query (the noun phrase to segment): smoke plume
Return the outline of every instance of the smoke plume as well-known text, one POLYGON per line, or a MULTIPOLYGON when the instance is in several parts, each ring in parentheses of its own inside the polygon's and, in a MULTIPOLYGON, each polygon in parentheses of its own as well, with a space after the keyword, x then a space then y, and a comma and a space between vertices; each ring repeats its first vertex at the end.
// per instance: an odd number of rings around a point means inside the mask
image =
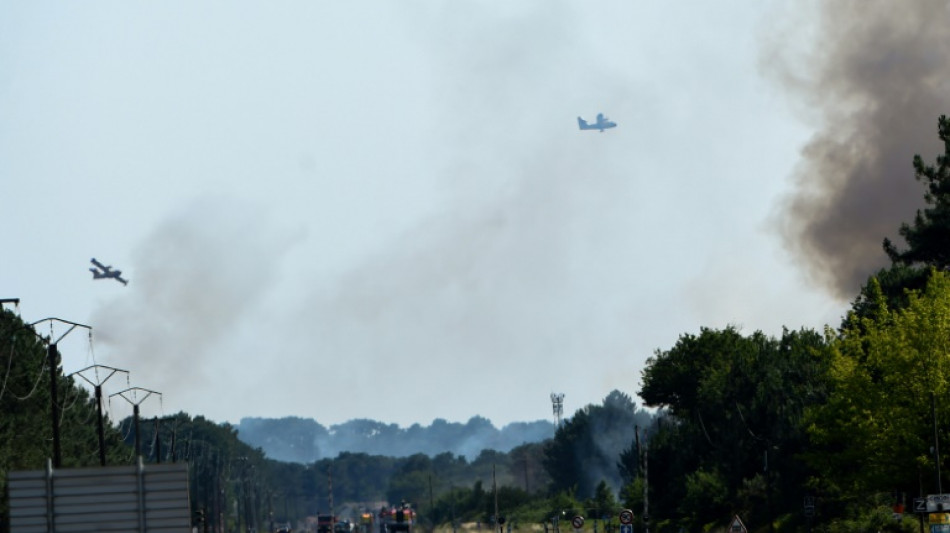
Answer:
POLYGON ((133 379, 140 386, 174 397, 184 405, 195 405, 188 400, 204 395, 203 386, 214 376, 221 376, 223 367, 254 364, 250 361, 206 357, 211 353, 227 351, 228 339, 250 325, 245 322, 251 311, 261 304, 278 274, 275 266, 294 240, 274 229, 266 214, 250 205, 219 198, 202 198, 187 205, 161 223, 134 253, 127 294, 97 308, 92 319, 97 326, 97 339, 110 349, 113 364, 133 370, 133 379))
MULTIPOLYGON (((936 133, 937 117, 950 109, 950 87, 945 76, 950 63, 950 27, 946 23, 948 1, 932 0, 898 4, 882 1, 853 0, 816 3, 818 14, 814 38, 799 55, 788 41, 772 40, 762 63, 797 97, 804 96, 804 110, 819 120, 819 128, 802 152, 802 159, 794 175, 794 192, 784 200, 777 222, 787 247, 812 278, 845 300, 853 297, 869 275, 888 264, 882 248, 883 239, 890 236, 900 247, 905 244, 896 234, 902 222, 912 222, 916 210, 923 206, 923 187, 916 184, 911 163, 915 153, 932 162, 938 146, 936 133)), ((792 34, 803 28, 801 19, 789 22, 792 34)))

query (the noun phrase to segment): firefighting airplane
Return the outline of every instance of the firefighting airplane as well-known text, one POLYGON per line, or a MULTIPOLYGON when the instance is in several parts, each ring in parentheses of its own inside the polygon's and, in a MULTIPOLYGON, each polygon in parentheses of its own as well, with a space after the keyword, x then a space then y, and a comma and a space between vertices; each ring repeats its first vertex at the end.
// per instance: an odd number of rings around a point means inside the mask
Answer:
POLYGON ((606 128, 613 128, 617 126, 615 122, 607 120, 603 113, 598 113, 596 123, 590 124, 585 120, 580 117, 577 118, 580 131, 581 130, 598 130, 602 133, 606 128))
POLYGON ((120 282, 124 285, 127 285, 128 281, 122 278, 120 270, 113 270, 111 266, 106 266, 99 262, 93 257, 90 262, 97 268, 92 268, 88 269, 93 273, 93 279, 100 279, 111 278, 120 282))

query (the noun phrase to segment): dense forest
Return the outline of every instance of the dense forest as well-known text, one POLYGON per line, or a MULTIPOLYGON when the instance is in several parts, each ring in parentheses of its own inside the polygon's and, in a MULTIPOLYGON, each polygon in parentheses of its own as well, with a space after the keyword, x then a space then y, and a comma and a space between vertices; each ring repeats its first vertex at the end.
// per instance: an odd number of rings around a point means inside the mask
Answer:
POLYGON ((946 150, 932 166, 914 157, 915 177, 925 185, 924 208, 898 231, 908 247, 903 250, 887 239, 883 247, 892 264, 868 279, 839 326, 821 331, 786 329, 778 338, 733 327, 684 333, 670 349, 656 351, 642 371, 639 407, 625 392, 611 391, 599 405, 589 405, 572 414, 549 438, 503 451, 486 449, 471 457, 448 452, 397 457, 349 450, 312 461, 280 462, 238 439, 238 429, 184 413, 140 423, 134 432, 134 420, 106 421, 101 439, 97 433, 97 401, 82 385, 59 371, 55 344, 7 309, 0 313, 0 477, 4 531, 7 527, 6 473, 15 470, 44 468, 51 456, 63 467, 132 463, 137 448, 146 461, 187 461, 190 467, 192 503, 216 529, 260 530, 268 520, 293 521, 319 512, 352 513, 387 502, 413 501, 425 528, 505 517, 508 525, 556 525, 560 519, 580 515, 602 521, 601 531, 612 532, 619 509, 633 509, 636 529, 657 532, 706 531, 723 528, 738 513, 751 531, 917 531, 917 516, 898 512, 915 497, 939 492, 947 461, 938 451, 950 436, 950 412, 943 401, 950 391, 950 210, 950 121, 940 116, 937 130, 946 150), (58 438, 50 437, 50 411, 60 420, 58 438))
POLYGON ((447 452, 472 459, 485 449, 507 452, 521 444, 544 441, 554 435, 555 428, 553 423, 541 420, 532 422, 515 422, 498 429, 485 417, 473 416, 464 424, 437 419, 427 426, 416 424, 406 428, 369 419, 357 419, 326 427, 314 420, 297 417, 271 418, 246 417, 241 419, 236 428, 242 441, 263 449, 269 458, 293 462, 310 462, 333 457, 343 452, 375 454, 402 457, 420 453, 432 456, 447 452))

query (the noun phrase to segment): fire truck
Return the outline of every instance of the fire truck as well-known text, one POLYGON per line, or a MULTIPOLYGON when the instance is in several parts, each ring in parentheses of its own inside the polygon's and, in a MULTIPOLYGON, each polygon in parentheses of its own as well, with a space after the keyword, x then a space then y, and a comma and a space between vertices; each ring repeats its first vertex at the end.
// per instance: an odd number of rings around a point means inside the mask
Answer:
POLYGON ((335 526, 337 522, 337 518, 332 515, 325 515, 321 514, 317 516, 317 527, 316 529, 317 533, 334 533, 335 526))
POLYGON ((383 507, 378 514, 379 524, 379 533, 393 533, 402 532, 411 533, 416 516, 415 512, 407 502, 402 502, 399 506, 383 507))

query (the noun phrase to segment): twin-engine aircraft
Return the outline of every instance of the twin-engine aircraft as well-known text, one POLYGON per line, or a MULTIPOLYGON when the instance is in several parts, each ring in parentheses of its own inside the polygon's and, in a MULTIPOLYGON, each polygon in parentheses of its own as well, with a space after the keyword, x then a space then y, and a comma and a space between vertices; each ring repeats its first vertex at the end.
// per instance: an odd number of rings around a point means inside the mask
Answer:
POLYGON ((597 115, 595 123, 591 124, 580 117, 577 118, 580 131, 581 130, 598 130, 602 133, 605 129, 617 127, 616 123, 607 119, 602 112, 597 115))
POLYGON ((97 268, 92 268, 88 269, 93 273, 93 279, 100 279, 111 278, 122 283, 124 286, 129 282, 121 277, 121 270, 113 270, 111 266, 106 266, 99 262, 93 257, 90 262, 97 268))

